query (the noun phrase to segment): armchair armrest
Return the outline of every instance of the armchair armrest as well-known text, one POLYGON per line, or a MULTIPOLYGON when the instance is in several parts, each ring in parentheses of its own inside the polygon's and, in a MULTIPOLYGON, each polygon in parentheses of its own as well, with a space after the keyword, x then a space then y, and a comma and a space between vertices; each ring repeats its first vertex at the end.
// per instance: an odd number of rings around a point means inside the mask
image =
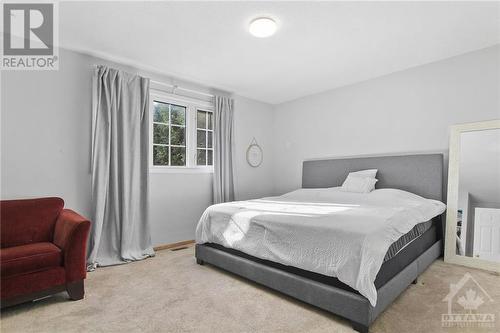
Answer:
POLYGON ((66 283, 84 279, 86 276, 86 250, 87 242, 90 226, 90 221, 71 210, 67 209, 63 209, 60 214, 56 222, 54 236, 54 244, 62 250, 63 254, 64 266, 66 273, 66 283))

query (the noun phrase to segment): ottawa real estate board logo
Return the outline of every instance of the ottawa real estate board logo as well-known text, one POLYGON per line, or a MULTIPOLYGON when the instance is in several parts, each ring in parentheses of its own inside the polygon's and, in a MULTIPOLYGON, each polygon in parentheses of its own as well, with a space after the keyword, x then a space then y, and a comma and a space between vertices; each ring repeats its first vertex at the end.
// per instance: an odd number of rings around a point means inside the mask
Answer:
POLYGON ((58 46, 58 12, 57 3, 19 3, 3 3, 2 7, 3 29, 2 56, 0 67, 3 70, 57 70, 59 62, 58 46))
POLYGON ((495 328, 495 313, 491 313, 491 305, 494 301, 482 286, 474 279, 470 273, 466 273, 456 284, 450 284, 450 290, 442 302, 447 302, 448 308, 448 312, 441 315, 442 327, 476 328, 495 328))

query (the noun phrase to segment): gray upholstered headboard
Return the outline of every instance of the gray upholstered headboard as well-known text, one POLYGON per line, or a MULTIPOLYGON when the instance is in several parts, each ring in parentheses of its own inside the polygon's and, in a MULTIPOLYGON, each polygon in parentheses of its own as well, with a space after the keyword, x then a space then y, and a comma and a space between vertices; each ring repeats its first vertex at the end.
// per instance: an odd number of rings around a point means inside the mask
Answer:
POLYGON ((302 188, 321 188, 339 186, 343 183, 349 172, 375 168, 378 169, 376 188, 395 188, 405 190, 430 199, 443 200, 443 154, 422 154, 418 155, 388 156, 330 159, 324 160, 311 160, 303 162, 302 188))

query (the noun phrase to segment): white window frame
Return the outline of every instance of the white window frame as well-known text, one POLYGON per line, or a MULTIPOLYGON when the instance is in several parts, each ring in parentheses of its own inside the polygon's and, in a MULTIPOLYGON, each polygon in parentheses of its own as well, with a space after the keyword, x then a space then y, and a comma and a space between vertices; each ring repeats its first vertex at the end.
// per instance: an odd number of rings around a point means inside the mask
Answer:
MULTIPOLYGON (((196 127, 195 131, 196 141, 196 154, 198 150, 198 149, 202 149, 206 151, 212 150, 212 165, 204 165, 207 167, 212 167, 213 169, 214 149, 214 128, 213 130, 214 125, 213 123, 214 117, 214 113, 213 109, 210 110, 206 108, 197 107, 196 112, 195 121, 196 119, 196 127), (198 111, 208 113, 212 113, 212 129, 208 129, 208 125, 204 128, 198 128, 198 120, 197 122, 198 111), (208 146, 208 132, 212 133, 212 147, 210 148, 207 147, 203 148, 198 148, 197 143, 197 136, 198 130, 201 130, 205 132, 205 141, 208 146)), ((208 123, 208 117, 206 120, 206 124, 209 124, 208 123)), ((206 163, 208 162, 207 158, 208 154, 206 156, 206 163)), ((200 167, 204 167, 205 166, 199 165, 196 166, 200 167)), ((197 160, 195 162, 197 165, 197 160)))
POLYGON ((196 161, 197 145, 196 137, 197 133, 197 109, 213 112, 214 108, 212 103, 180 96, 152 89, 150 93, 149 110, 149 167, 150 173, 213 173, 213 165, 209 166, 198 166, 196 161), (154 101, 178 105, 186 108, 185 128, 186 140, 186 166, 169 166, 153 165, 153 105, 154 101))

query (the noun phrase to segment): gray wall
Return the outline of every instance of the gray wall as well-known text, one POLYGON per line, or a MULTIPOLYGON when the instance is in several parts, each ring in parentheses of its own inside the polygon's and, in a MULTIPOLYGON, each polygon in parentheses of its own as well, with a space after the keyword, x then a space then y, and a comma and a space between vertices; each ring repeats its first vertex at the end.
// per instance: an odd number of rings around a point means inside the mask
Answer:
MULTIPOLYGON (((235 133, 235 182, 237 199, 246 199, 281 193, 300 187, 301 167, 303 159, 353 155, 448 150, 448 129, 451 124, 500 118, 500 46, 490 48, 392 74, 275 106, 236 96, 235 133), (245 151, 254 136, 264 150, 264 162, 260 168, 252 168, 245 163, 245 151)), ((12 198, 57 195, 65 198, 67 206, 87 215, 90 211, 89 155, 90 137, 90 93, 92 64, 109 62, 77 53, 61 50, 61 69, 56 72, 2 72, 1 149, 1 198, 12 198)), ((195 226, 201 213, 211 202, 211 176, 207 174, 151 174, 151 213, 154 244, 160 244, 192 239, 195 226)), ((142 73, 156 80, 170 82, 170 78, 150 73, 142 73)), ((111 65, 131 71, 136 69, 121 65, 111 65)))
POLYGON ((500 118, 500 46, 493 47, 384 76, 349 86, 306 97, 276 106, 274 125, 274 150, 276 157, 274 166, 275 192, 281 193, 300 187, 301 173, 301 163, 304 159, 371 154, 448 151, 448 131, 450 125, 460 123, 500 118))
POLYGON ((274 184, 272 176, 273 158, 273 133, 272 129, 273 121, 273 109, 270 105, 241 97, 237 97, 235 101, 235 143, 236 147, 234 159, 235 167, 235 195, 237 200, 242 200, 267 196, 273 193, 274 188, 274 184), (246 160, 246 150, 254 137, 263 150, 263 162, 258 168, 254 168, 249 165, 246 160))
MULTIPOLYGON (((66 50, 60 50, 60 71, 1 72, 1 85, 1 199, 47 196, 59 196, 65 199, 66 206, 90 217, 90 176, 89 172, 91 108, 91 77, 94 64, 106 64, 133 72, 138 72, 161 82, 171 82, 172 78, 147 72, 66 50)), ((195 226, 204 209, 212 203, 212 174, 151 173, 150 178, 150 211, 153 241, 155 245, 193 239, 195 226)), ((239 177, 235 185, 237 198, 249 198, 271 194, 272 188, 271 160, 267 158, 261 168, 255 169, 247 167, 243 154, 254 135, 267 153, 272 150, 272 115, 272 106, 235 95, 236 112, 235 119, 236 135, 235 158, 236 168, 235 172, 239 177)), ((202 90, 209 90, 187 82, 180 82, 181 86, 202 90)))

